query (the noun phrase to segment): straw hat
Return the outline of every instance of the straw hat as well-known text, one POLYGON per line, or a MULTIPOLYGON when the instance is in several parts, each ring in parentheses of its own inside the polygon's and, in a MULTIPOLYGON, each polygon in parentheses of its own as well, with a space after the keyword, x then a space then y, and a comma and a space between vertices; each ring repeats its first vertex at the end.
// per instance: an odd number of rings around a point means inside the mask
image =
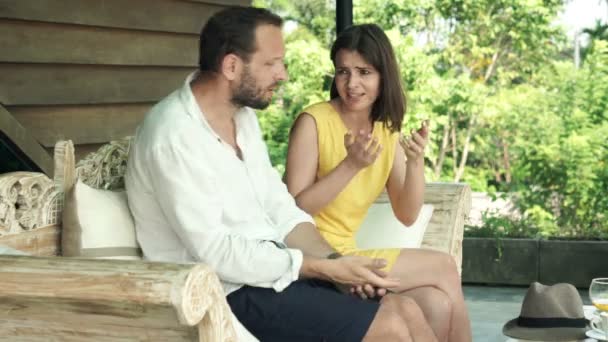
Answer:
POLYGON ((507 322, 503 327, 503 334, 520 339, 547 341, 564 341, 584 339, 588 321, 584 318, 583 303, 576 288, 570 284, 562 283, 551 286, 546 286, 535 281, 530 286, 523 301, 520 316, 507 322))

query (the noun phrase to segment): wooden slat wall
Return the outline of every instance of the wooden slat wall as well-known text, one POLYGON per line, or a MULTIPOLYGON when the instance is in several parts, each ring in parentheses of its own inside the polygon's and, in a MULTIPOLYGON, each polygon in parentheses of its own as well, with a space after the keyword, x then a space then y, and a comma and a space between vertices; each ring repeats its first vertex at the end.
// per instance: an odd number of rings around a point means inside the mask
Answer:
POLYGON ((50 0, 0 0, 0 103, 37 140, 50 151, 58 139, 72 139, 76 145, 76 154, 80 156, 103 143, 130 135, 150 106, 180 86, 187 74, 196 69, 198 54, 198 36, 201 28, 210 16, 228 5, 249 6, 251 1, 244 0, 50 0))
POLYGON ((195 69, 195 66, 187 67, 114 66, 102 65, 46 64, 28 64, 0 63, 0 74, 2 78, 0 85, 0 100, 11 112, 11 106, 34 105, 89 104, 134 103, 156 101, 169 93, 181 84, 186 76, 195 69))
POLYGON ((191 66, 197 61, 198 51, 194 48, 198 43, 198 38, 196 34, 138 31, 110 28, 103 28, 87 26, 32 22, 6 19, 0 22, 0 34, 3 50, 2 57, 3 61, 39 63, 86 64, 121 65, 191 66))
POLYGON ((199 33, 203 23, 213 14, 227 5, 249 5, 250 1, 237 0, 199 1, 166 0, 17 0, 0 0, 0 17, 25 20, 31 22, 39 22, 62 23, 89 26, 133 29, 166 32, 199 33))
POLYGON ((144 103, 126 104, 78 105, 36 106, 14 106, 11 111, 12 115, 23 125, 29 127, 30 133, 37 137, 39 142, 45 146, 53 146, 56 141, 70 139, 76 144, 96 144, 123 138, 133 132, 129 129, 140 122, 146 112, 153 103, 143 102, 144 103), (120 123, 120 125, 105 125, 109 123, 120 123), (44 120, 50 116, 54 120, 44 120))

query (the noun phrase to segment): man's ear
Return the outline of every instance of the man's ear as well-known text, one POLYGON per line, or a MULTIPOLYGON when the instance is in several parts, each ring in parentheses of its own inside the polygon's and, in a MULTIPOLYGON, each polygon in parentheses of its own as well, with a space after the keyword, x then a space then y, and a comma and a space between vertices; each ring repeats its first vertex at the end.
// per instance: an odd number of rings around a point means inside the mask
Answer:
POLYGON ((243 62, 240 57, 234 54, 228 54, 224 56, 221 65, 221 71, 224 76, 230 81, 234 80, 240 75, 243 62))

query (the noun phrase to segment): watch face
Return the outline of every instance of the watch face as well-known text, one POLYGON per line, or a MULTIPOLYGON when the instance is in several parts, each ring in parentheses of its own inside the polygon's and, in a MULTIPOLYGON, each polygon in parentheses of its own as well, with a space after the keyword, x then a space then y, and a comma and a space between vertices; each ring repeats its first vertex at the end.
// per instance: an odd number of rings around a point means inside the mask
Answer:
POLYGON ((325 258, 330 259, 336 259, 341 257, 342 255, 338 252, 334 252, 330 254, 325 258))

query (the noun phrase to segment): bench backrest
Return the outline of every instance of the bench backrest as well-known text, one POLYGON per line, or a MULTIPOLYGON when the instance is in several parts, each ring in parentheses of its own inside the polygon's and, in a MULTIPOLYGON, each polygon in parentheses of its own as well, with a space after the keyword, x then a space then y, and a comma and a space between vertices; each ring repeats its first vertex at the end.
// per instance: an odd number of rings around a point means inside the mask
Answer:
MULTIPOLYGON (((90 154, 76 164, 74 154, 74 148, 71 141, 61 141, 56 144, 54 157, 55 167, 53 182, 42 174, 22 172, 2 175, 0 179, 0 244, 5 244, 35 255, 59 255, 60 216, 63 205, 63 194, 68 192, 78 178, 90 187, 112 190, 124 189, 124 176, 130 141, 130 137, 101 146, 98 151, 90 154)), ((431 220, 423 238, 422 247, 439 250, 453 255, 460 267, 462 256, 462 243, 464 222, 470 210, 471 202, 470 188, 464 183, 427 183, 425 191, 425 203, 433 204, 434 210, 431 220)), ((389 201, 385 193, 376 200, 381 203, 389 201)))

